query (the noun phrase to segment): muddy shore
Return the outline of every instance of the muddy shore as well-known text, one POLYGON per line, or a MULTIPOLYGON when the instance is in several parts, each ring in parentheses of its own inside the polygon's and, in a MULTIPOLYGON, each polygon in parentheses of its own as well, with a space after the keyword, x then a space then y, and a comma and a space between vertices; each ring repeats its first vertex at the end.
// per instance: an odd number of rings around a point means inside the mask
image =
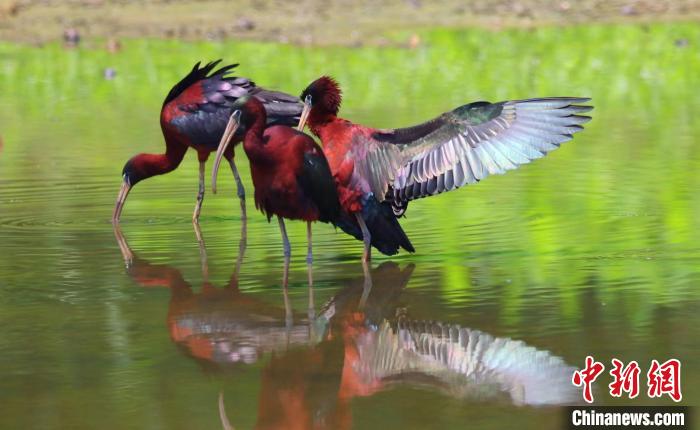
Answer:
POLYGON ((145 37, 204 40, 245 39, 309 45, 377 45, 400 42, 416 43, 414 32, 438 26, 456 28, 481 27, 496 30, 513 27, 531 27, 547 25, 572 25, 584 23, 695 20, 700 19, 700 0, 479 0, 430 2, 422 0, 345 1, 302 0, 293 2, 281 1, 243 0, 234 2, 217 0, 159 0, 143 1, 121 0, 0 0, 0 40, 36 44, 62 39, 67 30, 76 30, 82 39, 113 39, 145 37))

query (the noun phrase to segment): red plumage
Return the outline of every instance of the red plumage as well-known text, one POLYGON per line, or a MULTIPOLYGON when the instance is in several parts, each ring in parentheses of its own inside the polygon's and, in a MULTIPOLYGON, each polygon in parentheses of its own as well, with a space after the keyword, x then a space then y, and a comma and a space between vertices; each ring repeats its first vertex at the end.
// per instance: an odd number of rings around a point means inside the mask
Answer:
MULTIPOLYGON (((320 199, 333 199, 338 197, 315 195, 311 185, 306 176, 310 175, 309 168, 323 168, 324 161, 323 152, 310 136, 287 126, 273 126, 266 129, 266 112, 264 106, 256 98, 249 98, 242 107, 243 117, 242 123, 246 129, 243 141, 243 146, 251 166, 251 175, 255 190, 255 206, 265 213, 269 219, 274 215, 289 219, 311 221, 329 221, 336 217, 337 213, 323 213, 324 206, 320 199), (306 163, 308 159, 317 160, 318 166, 310 166, 306 163)), ((332 180, 328 171, 326 181, 332 185, 332 180)))
POLYGON ((338 186, 338 193, 341 204, 344 210, 350 213, 362 211, 362 204, 361 200, 364 193, 361 178, 356 177, 354 168, 355 162, 354 158, 346 156, 354 150, 354 136, 363 131, 358 126, 338 118, 333 118, 321 127, 310 119, 309 125, 313 124, 317 127, 310 127, 314 133, 318 135, 324 143, 323 150, 338 186))
POLYGON ((355 124, 336 116, 342 101, 342 92, 337 82, 332 77, 324 76, 315 81, 302 96, 314 94, 314 108, 310 112, 308 121, 309 129, 323 141, 323 150, 338 186, 338 193, 341 204, 344 210, 350 213, 360 212, 363 206, 362 197, 370 191, 366 181, 356 173, 355 162, 364 150, 365 137, 369 136, 376 130, 355 124))
POLYGON ((289 219, 311 221, 317 221, 320 217, 319 209, 300 185, 298 178, 302 174, 304 154, 320 155, 321 151, 316 146, 312 139, 302 133, 285 126, 274 126, 265 130, 260 139, 247 134, 244 143, 244 149, 250 161, 251 174, 255 190, 255 201, 256 207, 264 212, 269 220, 274 214, 289 219))
POLYGON ((308 222, 309 258, 311 258, 311 222, 318 221, 335 223, 339 218, 341 209, 338 199, 335 183, 323 152, 310 136, 286 126, 273 126, 266 128, 266 109, 260 101, 253 97, 244 97, 235 104, 235 110, 220 142, 212 174, 212 185, 215 189, 216 174, 223 154, 238 129, 245 129, 243 146, 250 162, 251 174, 255 191, 254 195, 256 207, 266 214, 269 220, 273 215, 278 217, 284 242, 285 255, 289 256, 291 251, 283 219, 302 220, 308 222))

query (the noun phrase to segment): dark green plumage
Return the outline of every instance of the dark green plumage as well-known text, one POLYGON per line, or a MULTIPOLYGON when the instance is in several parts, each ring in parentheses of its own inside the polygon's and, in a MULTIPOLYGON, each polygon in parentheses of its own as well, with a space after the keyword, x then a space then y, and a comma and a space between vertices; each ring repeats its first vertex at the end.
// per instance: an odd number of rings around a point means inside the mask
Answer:
POLYGON ((339 218, 341 209, 337 193, 336 185, 333 179, 327 160, 321 151, 316 152, 305 152, 304 154, 301 174, 297 178, 301 186, 318 208, 319 212, 319 221, 334 223, 339 218))
POLYGON ((487 102, 481 101, 464 105, 454 109, 451 113, 458 118, 467 121, 471 125, 478 125, 484 123, 497 117, 501 114, 503 107, 503 103, 498 103, 494 104, 487 102))

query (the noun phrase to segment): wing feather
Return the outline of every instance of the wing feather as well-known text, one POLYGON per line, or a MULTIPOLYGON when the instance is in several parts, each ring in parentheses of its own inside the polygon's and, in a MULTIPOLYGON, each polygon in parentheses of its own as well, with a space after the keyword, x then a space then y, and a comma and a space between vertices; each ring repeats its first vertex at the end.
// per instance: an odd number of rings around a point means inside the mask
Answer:
POLYGON ((369 183, 374 194, 381 198, 391 187, 395 199, 406 201, 455 189, 465 185, 477 182, 491 174, 500 174, 536 159, 557 148, 581 130, 591 117, 580 114, 590 111, 593 107, 581 104, 588 102, 588 98, 559 97, 508 101, 496 103, 478 102, 462 106, 423 124, 403 129, 375 131, 372 135, 366 152, 355 158, 362 160, 356 165, 363 177, 370 178, 369 183))
POLYGON ((450 191, 455 189, 459 187, 459 183, 463 182, 465 174, 464 169, 460 161, 452 168, 454 169, 447 171, 452 173, 452 180, 451 185, 448 190, 450 191))
MULTIPOLYGON (((333 179, 330 168, 321 148, 316 147, 304 151, 302 168, 297 179, 301 187, 304 191, 312 204, 318 209, 320 221, 333 223, 338 219, 341 209, 337 193, 336 185, 333 179)), ((296 139, 312 139, 308 136, 298 132, 296 139)))

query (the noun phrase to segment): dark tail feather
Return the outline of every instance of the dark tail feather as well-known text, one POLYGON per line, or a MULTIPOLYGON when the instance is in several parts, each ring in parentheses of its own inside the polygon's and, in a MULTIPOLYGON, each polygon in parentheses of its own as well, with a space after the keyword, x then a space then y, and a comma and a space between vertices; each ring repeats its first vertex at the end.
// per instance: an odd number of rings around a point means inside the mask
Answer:
MULTIPOLYGON (((402 228, 394 214, 391 203, 385 202, 379 203, 374 197, 370 197, 365 204, 362 212, 362 216, 371 234, 371 245, 381 252, 386 255, 396 255, 400 247, 409 252, 414 252, 415 250, 402 228)), ((347 213, 343 212, 339 220, 336 225, 344 231, 359 240, 363 240, 361 230, 354 216, 347 213)))

